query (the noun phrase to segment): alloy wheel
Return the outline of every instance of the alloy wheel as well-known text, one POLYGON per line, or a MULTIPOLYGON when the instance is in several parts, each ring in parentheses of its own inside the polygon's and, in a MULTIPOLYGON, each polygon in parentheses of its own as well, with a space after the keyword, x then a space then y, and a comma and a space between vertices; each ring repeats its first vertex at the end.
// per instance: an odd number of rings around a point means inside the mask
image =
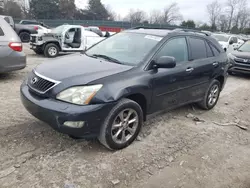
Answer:
POLYGON ((126 110, 122 110, 116 117, 113 122, 111 130, 112 139, 115 143, 119 144, 123 144, 129 141, 134 135, 135 134, 139 124, 139 117, 136 111, 132 109, 124 109, 126 110))

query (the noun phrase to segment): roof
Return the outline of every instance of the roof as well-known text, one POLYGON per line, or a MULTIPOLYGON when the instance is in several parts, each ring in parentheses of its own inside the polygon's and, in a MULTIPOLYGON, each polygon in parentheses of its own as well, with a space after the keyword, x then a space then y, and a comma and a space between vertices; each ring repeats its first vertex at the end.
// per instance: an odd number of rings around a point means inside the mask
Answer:
POLYGON ((126 30, 126 32, 139 33, 143 34, 154 35, 164 37, 173 30, 159 29, 134 29, 132 30, 126 30))

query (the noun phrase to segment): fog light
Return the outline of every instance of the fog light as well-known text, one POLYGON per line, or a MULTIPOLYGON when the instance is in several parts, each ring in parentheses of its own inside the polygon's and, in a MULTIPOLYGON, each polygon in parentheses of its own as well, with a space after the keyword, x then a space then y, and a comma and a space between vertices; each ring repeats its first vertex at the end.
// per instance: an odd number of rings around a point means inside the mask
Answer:
POLYGON ((64 122, 64 126, 65 126, 73 128, 82 128, 84 126, 85 122, 83 121, 79 121, 75 122, 71 121, 66 121, 68 122, 64 122))

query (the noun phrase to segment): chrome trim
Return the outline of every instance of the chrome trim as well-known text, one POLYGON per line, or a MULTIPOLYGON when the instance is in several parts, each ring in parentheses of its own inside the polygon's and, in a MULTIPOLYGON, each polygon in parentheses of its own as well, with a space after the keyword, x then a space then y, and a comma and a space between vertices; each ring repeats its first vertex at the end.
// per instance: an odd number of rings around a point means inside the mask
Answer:
POLYGON ((60 81, 54 80, 45 76, 42 75, 38 73, 34 70, 33 69, 33 73, 39 77, 45 80, 55 83, 55 85, 47 89, 46 91, 42 92, 32 87, 32 85, 28 84, 31 88, 33 90, 41 94, 44 94, 56 86, 62 82, 60 81))

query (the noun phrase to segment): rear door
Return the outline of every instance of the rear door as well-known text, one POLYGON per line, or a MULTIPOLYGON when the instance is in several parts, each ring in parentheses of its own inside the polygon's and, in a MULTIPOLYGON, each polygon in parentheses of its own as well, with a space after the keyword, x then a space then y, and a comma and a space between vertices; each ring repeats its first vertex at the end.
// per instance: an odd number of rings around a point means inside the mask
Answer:
POLYGON ((190 63, 194 70, 193 71, 194 81, 195 83, 192 89, 191 87, 189 93, 190 91, 193 101, 195 101, 200 99, 204 96, 207 89, 209 85, 210 81, 215 73, 216 69, 218 69, 219 65, 219 63, 216 58, 215 58, 211 48, 208 43, 204 38, 192 36, 193 37, 188 37, 188 41, 190 49, 190 58, 191 62, 190 63))

